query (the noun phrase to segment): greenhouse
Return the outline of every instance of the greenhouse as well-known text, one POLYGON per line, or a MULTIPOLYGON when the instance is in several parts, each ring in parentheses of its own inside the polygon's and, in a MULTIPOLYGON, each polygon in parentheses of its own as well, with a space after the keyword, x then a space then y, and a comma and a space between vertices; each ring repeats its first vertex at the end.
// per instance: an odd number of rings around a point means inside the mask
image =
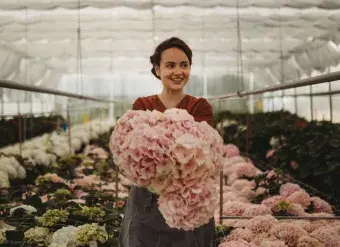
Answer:
POLYGON ((61 0, 0 0, 0 246, 76 247, 81 246, 102 247, 340 247, 340 0, 114 0, 61 0))

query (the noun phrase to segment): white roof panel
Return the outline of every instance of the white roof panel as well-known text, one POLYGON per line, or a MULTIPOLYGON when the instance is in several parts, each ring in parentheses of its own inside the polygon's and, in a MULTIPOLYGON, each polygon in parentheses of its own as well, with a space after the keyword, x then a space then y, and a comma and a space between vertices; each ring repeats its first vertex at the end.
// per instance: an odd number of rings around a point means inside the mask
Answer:
MULTIPOLYGON (((80 9, 76 0, 0 0, 0 64, 2 68, 0 78, 9 78, 40 85, 47 84, 52 70, 60 79, 60 74, 69 75, 77 73, 79 65, 78 28, 80 26, 81 50, 83 73, 90 76, 98 74, 125 73, 132 70, 145 75, 150 71, 149 57, 152 53, 155 46, 161 41, 172 36, 183 38, 192 47, 194 54, 194 73, 202 75, 202 69, 209 71, 217 71, 221 74, 235 74, 237 70, 238 48, 239 41, 237 31, 237 12, 235 0, 212 0, 208 1, 196 0, 81 0, 80 9), (25 75, 22 70, 30 70, 29 81, 25 75)), ((288 74, 285 79, 295 79, 301 74, 310 74, 315 70, 323 71, 327 66, 337 66, 340 60, 338 47, 340 40, 340 0, 242 0, 239 7, 241 42, 244 71, 253 72, 256 84, 262 86, 280 81, 281 65, 280 57, 282 52, 284 69, 288 74)))

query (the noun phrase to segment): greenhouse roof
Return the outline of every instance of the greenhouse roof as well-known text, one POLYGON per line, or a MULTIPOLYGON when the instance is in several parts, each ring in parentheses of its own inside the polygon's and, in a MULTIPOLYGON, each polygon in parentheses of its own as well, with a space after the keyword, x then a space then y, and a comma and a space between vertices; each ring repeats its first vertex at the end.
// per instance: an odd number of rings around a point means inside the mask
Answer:
POLYGON ((241 49, 243 74, 253 73, 255 82, 260 86, 297 79, 316 70, 322 72, 331 66, 338 66, 340 59, 340 0, 240 0, 238 9, 236 0, 212 0, 208 1, 190 0, 128 0, 124 1, 100 0, 81 0, 80 4, 74 0, 0 0, 0 78, 34 85, 55 86, 66 75, 73 76, 82 71, 85 76, 113 74, 117 75, 130 73, 149 76, 150 67, 149 58, 155 46, 161 41, 171 36, 178 36, 190 44, 194 52, 193 65, 193 73, 201 77, 203 69, 209 76, 237 75, 241 65, 238 61, 241 49), (80 36, 77 35, 80 27, 80 36))

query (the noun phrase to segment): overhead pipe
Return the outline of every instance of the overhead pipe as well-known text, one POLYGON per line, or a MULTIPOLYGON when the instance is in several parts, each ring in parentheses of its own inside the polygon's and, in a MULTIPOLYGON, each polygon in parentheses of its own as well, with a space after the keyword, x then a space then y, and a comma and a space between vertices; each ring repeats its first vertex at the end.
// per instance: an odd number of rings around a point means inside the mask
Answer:
POLYGON ((242 92, 231 93, 215 97, 210 97, 206 99, 213 100, 220 100, 232 98, 241 98, 245 96, 262 94, 268 92, 270 92, 295 88, 318 84, 340 80, 340 71, 336 71, 338 72, 334 72, 326 74, 308 78, 297 81, 291 82, 264 88, 259 90, 248 91, 242 92))
POLYGON ((28 91, 38 93, 42 93, 54 95, 62 96, 84 100, 88 100, 93 101, 107 103, 117 103, 116 101, 110 100, 106 100, 93 97, 85 96, 77 94, 64 92, 59 90, 50 89, 42 87, 30 85, 27 85, 7 80, 4 80, 0 79, 0 88, 6 88, 18 90, 28 91))

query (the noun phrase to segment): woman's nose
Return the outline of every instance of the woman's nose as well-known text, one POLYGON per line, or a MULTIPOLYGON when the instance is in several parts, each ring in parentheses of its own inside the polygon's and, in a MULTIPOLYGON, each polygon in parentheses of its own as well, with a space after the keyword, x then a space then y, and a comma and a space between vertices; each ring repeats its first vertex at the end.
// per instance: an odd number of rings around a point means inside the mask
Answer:
POLYGON ((174 73, 177 74, 182 74, 182 70, 180 66, 176 66, 175 69, 174 73))

